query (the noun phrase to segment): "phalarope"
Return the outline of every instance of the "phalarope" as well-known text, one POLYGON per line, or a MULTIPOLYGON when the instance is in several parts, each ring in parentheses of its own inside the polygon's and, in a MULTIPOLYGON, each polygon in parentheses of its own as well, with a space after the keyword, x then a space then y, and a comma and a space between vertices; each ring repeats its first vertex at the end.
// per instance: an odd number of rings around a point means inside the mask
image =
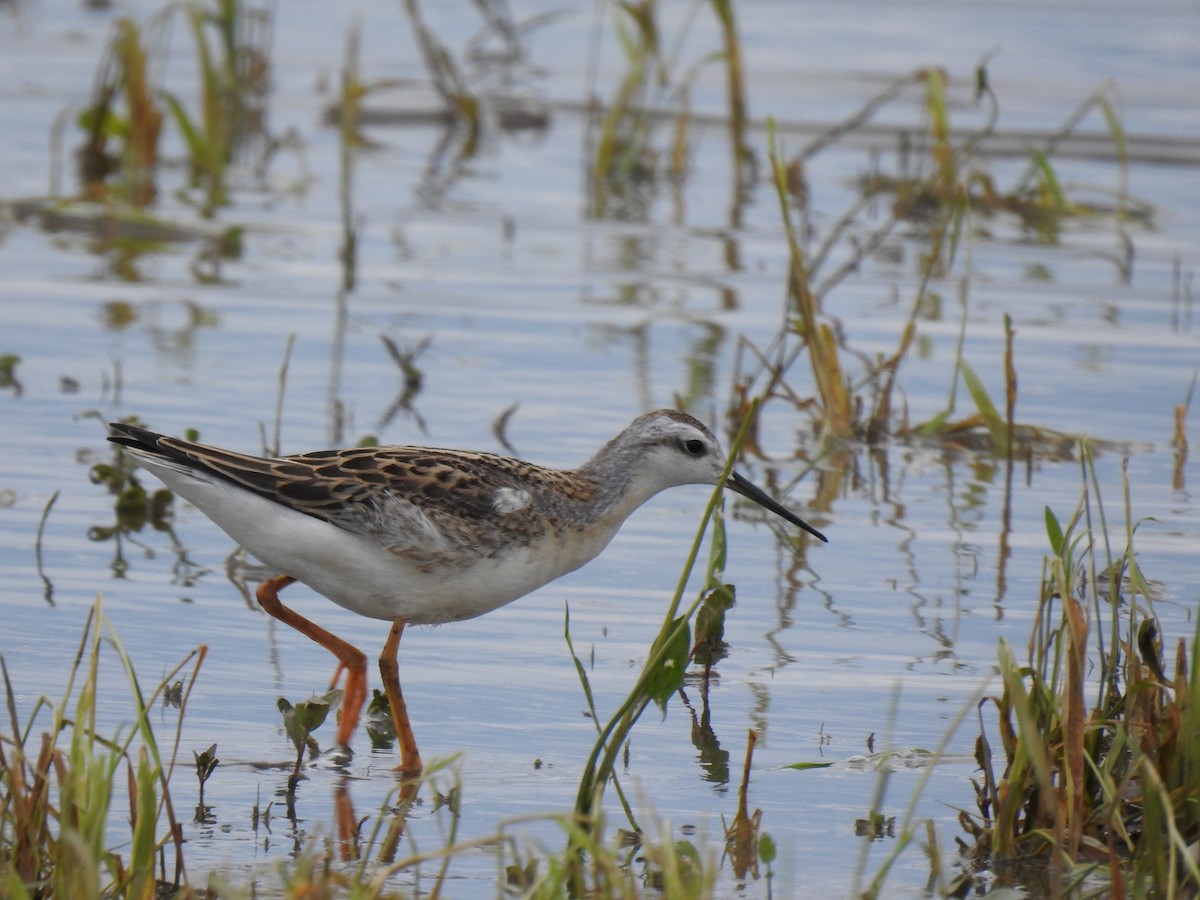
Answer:
MULTIPOLYGON (((265 611, 330 650, 339 661, 332 683, 347 673, 336 741, 347 748, 366 696, 366 657, 363 652, 280 603, 278 591, 297 580, 350 611, 393 623, 378 662, 400 746, 402 774, 419 775, 422 766, 399 684, 397 650, 404 626, 442 623, 479 616, 523 596, 597 557, 633 510, 664 489, 683 484, 716 484, 725 468, 725 456, 712 432, 692 417, 669 409, 643 414, 575 471, 556 470, 489 453, 401 446, 318 451, 278 458, 262 458, 189 442, 126 424, 111 423, 109 436, 174 491, 195 505, 241 546, 281 574, 262 583, 255 594, 265 611)), ((822 534, 735 472, 725 485, 825 542, 822 534)))

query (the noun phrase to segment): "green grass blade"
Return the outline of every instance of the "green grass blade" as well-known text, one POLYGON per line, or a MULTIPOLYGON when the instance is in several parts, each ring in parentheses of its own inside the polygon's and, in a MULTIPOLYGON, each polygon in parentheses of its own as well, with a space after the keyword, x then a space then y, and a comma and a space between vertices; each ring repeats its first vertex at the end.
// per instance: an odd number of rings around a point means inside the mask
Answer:
POLYGON ((994 455, 1005 457, 1008 451, 1008 433, 1004 418, 999 413, 988 394, 983 382, 965 359, 961 359, 958 364, 965 383, 987 428, 992 441, 994 455))

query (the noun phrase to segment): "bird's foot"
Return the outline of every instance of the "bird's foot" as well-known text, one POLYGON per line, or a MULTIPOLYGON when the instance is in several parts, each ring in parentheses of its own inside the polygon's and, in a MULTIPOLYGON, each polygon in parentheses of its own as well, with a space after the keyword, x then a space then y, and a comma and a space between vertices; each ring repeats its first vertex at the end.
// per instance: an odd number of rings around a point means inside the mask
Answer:
POLYGON ((422 764, 419 758, 413 762, 406 761, 395 767, 393 771, 402 781, 414 781, 420 778, 423 770, 422 764))

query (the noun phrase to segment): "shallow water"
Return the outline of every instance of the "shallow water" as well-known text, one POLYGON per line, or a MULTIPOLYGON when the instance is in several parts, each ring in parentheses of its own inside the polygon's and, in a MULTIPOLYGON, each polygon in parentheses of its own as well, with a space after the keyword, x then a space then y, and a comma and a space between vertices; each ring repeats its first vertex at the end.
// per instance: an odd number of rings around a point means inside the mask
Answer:
MULTIPOLYGON (((154 683, 201 641, 209 653, 188 704, 174 793, 186 821, 196 794, 189 754, 217 742, 221 764, 207 786, 205 821, 187 825, 192 872, 231 866, 235 877, 287 859, 297 843, 331 832, 334 797, 345 776, 321 763, 301 786, 294 824, 280 815, 290 751, 274 702, 325 689, 332 661, 242 600, 224 572, 231 543, 198 513, 181 504, 174 525, 187 559, 182 565, 167 535, 146 530, 117 551, 87 532, 113 522, 112 498, 87 479, 89 464, 109 458, 99 419, 135 414, 165 433, 197 428, 205 442, 256 451, 261 423, 272 423, 286 338, 294 334, 282 420, 285 453, 376 435, 384 441, 500 450, 490 422, 517 402, 506 436, 523 457, 575 466, 639 412, 686 396, 705 419, 726 406, 739 336, 763 345, 778 329, 788 261, 775 197, 761 181, 731 227, 727 137, 716 125, 700 125, 691 175, 678 193, 661 186, 635 221, 588 220, 584 195, 585 120, 574 108, 592 93, 612 97, 621 62, 610 30, 605 28, 598 83, 588 81, 592 12, 563 14, 533 34, 522 88, 547 101, 552 125, 541 133, 487 133, 481 154, 443 172, 436 127, 371 128, 355 174, 354 207, 363 222, 356 285, 339 320, 337 133, 323 124, 353 16, 364 22, 363 79, 423 76, 398 4, 360 3, 352 14, 313 9, 277 14, 270 129, 299 133, 304 156, 282 152, 261 184, 247 177, 219 223, 247 225, 244 253, 208 285, 193 277, 194 243, 154 247, 123 260, 85 235, 5 222, 0 238, 0 353, 19 353, 22 391, 0 390, 0 645, 22 710, 61 693, 87 612, 98 592, 145 685, 154 683), (414 410, 382 423, 403 384, 378 335, 409 347, 428 337, 414 410), (55 490, 41 548, 53 605, 33 563, 36 525, 55 490), (251 828, 251 808, 278 801, 270 827, 251 828)), ((896 772, 878 804, 874 771, 854 762, 869 746, 931 749, 992 674, 998 637, 1023 647, 1036 605, 1046 544, 1044 507, 1067 518, 1081 495, 1079 462, 1040 459, 1018 469, 1005 536, 1003 471, 990 460, 931 446, 893 446, 809 476, 786 499, 830 536, 830 545, 790 544, 756 512, 731 502, 729 576, 739 597, 725 630, 731 649, 710 692, 712 734, 702 756, 689 710, 673 701, 664 721, 650 713, 635 731, 623 782, 643 820, 714 848, 733 813, 748 728, 759 731, 749 801, 778 845, 774 891, 840 894, 892 850, 892 838, 866 844, 853 829, 871 808, 902 817, 922 769, 896 772), (787 765, 823 759, 833 767, 802 772, 787 765), (822 485, 828 508, 805 511, 822 485)), ((1197 115, 1198 13, 1190 4, 1034 6, 933 3, 898 18, 891 4, 748 4, 739 11, 754 114, 789 122, 788 149, 852 113, 887 84, 923 65, 948 69, 955 126, 977 128, 984 116, 971 104, 972 68, 988 51, 1003 131, 1052 133, 1107 78, 1119 85, 1123 125, 1147 144, 1180 140, 1190 164, 1130 160, 1129 193, 1154 206, 1153 227, 1127 226, 1133 272, 1121 278, 1123 239, 1108 216, 1068 223, 1052 244, 1001 217, 971 243, 965 358, 1000 397, 1005 313, 1017 329, 1018 421, 1113 442, 1096 463, 1114 540, 1122 536, 1122 456, 1132 490, 1141 567, 1163 587, 1157 607, 1169 640, 1191 632, 1200 586, 1195 456, 1178 471, 1170 444, 1174 405, 1184 402, 1200 353, 1190 308, 1172 292, 1195 271, 1200 240, 1197 115)), ((462 785, 460 838, 484 837, 515 817, 569 810, 595 731, 562 636, 565 605, 600 711, 614 710, 635 678, 670 597, 707 493, 692 487, 663 494, 634 516, 602 557, 582 570, 480 620, 405 634, 400 670, 426 759, 453 757, 462 785)), ((26 1, 0 14, 1 200, 44 195, 53 170, 46 152, 54 117, 85 104, 112 19, 148 15, 155 4, 121 4, 106 12, 26 1)), ((858 353, 893 353, 917 284, 922 235, 902 228, 824 303, 858 353)), ((898 376, 910 420, 920 423, 945 407, 960 322, 961 264, 920 319, 918 343, 898 376)), ((827 230, 858 192, 852 180, 897 146, 887 134, 819 154, 809 169, 815 227, 827 230)), ((951 847, 957 807, 971 804, 971 721, 947 743, 956 761, 937 766, 916 807, 951 847)), ((742 466, 756 481, 785 485, 802 471, 795 447, 812 449, 807 418, 781 403, 766 406, 761 439, 771 460, 742 466)), ((371 751, 360 732, 348 790, 358 816, 375 815, 392 786, 393 751, 371 751)), ((374 655, 385 632, 296 586, 287 601, 374 655)), ((496 851, 482 848, 456 856, 449 875, 455 897, 495 893, 496 851)), ((1059 177, 1104 199, 1120 184, 1113 160, 1063 154, 1059 177)), ((441 847, 448 814, 426 793, 405 835, 420 852, 441 847)), ((128 728, 132 714, 115 665, 101 694, 103 721, 128 728)), ((477 23, 440 6, 426 15, 448 46, 459 48, 477 23)), ((698 113, 722 114, 720 68, 705 68, 692 97, 698 113)), ((911 848, 888 883, 919 894, 929 873, 923 855, 911 848)), ((883 115, 891 126, 921 129, 920 91, 883 115)), ((555 823, 514 823, 519 840, 561 846, 555 823)), ((1012 183, 1026 162, 999 152, 991 162, 998 184, 1012 183)), ((715 28, 701 10, 687 47, 715 48, 715 28)), ((396 875, 396 886, 429 886, 429 867, 396 875)), ((169 77, 188 83, 183 31, 169 77)), ((797 393, 812 392, 805 361, 790 372, 797 393)), ((163 215, 191 221, 190 211, 165 194, 163 215)), ((719 892, 742 891, 726 863, 719 892)), ((163 710, 159 736, 170 734, 177 712, 163 710)), ((1096 111, 1086 131, 1106 135, 1096 111)), ((525 5, 517 19, 553 8, 525 5)), ((973 410, 960 386, 958 413, 973 410)))

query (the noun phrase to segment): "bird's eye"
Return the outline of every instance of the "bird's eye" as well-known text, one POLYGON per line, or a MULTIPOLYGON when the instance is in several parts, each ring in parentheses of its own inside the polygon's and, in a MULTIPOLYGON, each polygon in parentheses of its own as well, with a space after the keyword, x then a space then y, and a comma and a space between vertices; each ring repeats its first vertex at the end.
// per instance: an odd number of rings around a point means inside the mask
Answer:
POLYGON ((707 452, 707 448, 704 442, 698 439, 692 439, 683 441, 683 448, 688 454, 694 457, 703 457, 707 452))

